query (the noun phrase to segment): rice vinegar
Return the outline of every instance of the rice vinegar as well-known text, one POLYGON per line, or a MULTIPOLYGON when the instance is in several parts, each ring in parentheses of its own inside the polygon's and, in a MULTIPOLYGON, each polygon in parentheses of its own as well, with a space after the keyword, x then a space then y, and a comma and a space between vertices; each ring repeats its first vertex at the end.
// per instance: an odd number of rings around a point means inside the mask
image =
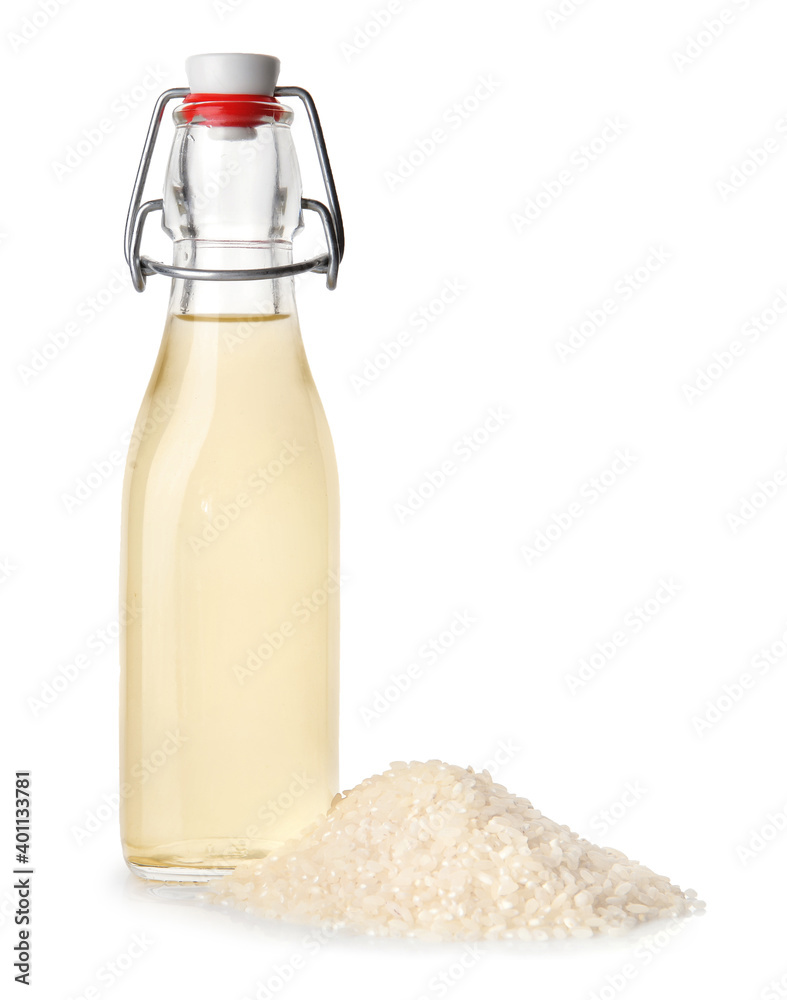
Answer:
POLYGON ((124 604, 136 610, 125 628, 125 699, 122 772, 122 818, 126 859, 139 868, 229 868, 236 860, 265 855, 326 810, 337 788, 338 570, 337 474, 328 426, 308 368, 296 319, 292 316, 230 317, 170 316, 159 357, 135 427, 136 454, 130 456, 124 491, 124 604))

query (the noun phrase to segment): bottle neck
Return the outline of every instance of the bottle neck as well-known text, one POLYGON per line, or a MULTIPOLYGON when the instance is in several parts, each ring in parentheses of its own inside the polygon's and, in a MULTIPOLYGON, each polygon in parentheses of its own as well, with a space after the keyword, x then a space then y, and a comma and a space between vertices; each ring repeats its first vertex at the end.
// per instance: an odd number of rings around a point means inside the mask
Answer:
MULTIPOLYGON (((163 227, 173 240, 175 266, 209 270, 247 270, 292 264, 292 239, 302 226, 300 173, 289 126, 291 112, 268 97, 249 100, 226 94, 219 108, 223 116, 231 109, 239 121, 231 126, 216 125, 214 102, 194 101, 175 110, 176 129, 164 189, 163 227)), ((248 316, 296 315, 292 277, 260 280, 173 280, 169 311, 175 315, 248 316)))
MULTIPOLYGON (((172 283, 169 312, 176 315, 229 316, 249 317, 279 315, 297 318, 293 277, 257 280, 208 280, 174 279, 172 283)), ((196 239, 182 239, 174 244, 174 264, 178 266, 211 270, 252 269, 284 265, 292 263, 292 244, 285 241, 275 241, 239 243, 211 241, 196 239)))

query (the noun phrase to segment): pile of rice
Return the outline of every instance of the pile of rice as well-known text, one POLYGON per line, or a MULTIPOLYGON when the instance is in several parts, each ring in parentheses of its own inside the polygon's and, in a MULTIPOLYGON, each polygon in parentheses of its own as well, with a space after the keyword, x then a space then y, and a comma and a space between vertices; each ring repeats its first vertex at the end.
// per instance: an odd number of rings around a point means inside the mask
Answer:
POLYGON ((435 761, 396 763, 334 800, 328 814, 297 839, 260 861, 242 863, 229 875, 207 884, 213 900, 262 916, 312 924, 328 924, 370 934, 438 940, 499 939, 541 940, 620 933, 651 919, 684 916, 704 907, 692 889, 684 892, 664 878, 613 849, 596 846, 536 811, 528 800, 514 796, 488 774, 435 761))

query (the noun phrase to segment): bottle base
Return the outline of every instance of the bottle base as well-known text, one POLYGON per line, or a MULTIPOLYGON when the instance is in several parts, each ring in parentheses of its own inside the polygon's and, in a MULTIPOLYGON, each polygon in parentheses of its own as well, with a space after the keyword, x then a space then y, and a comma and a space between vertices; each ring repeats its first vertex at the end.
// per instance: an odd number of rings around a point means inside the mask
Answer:
POLYGON ((281 847, 283 841, 212 837, 142 845, 123 840, 123 856, 131 872, 141 878, 152 882, 201 883, 230 873, 240 864, 260 860, 281 847))
POLYGON ((132 873, 142 879, 159 882, 194 883, 203 883, 215 878, 224 876, 234 871, 232 867, 199 868, 181 867, 165 865, 143 865, 126 859, 126 864, 132 873))

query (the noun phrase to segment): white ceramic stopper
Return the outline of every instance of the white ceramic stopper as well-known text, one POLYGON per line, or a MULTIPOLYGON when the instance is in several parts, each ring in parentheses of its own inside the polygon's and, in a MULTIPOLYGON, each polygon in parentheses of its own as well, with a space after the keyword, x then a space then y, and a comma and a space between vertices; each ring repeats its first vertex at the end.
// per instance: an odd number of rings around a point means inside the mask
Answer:
POLYGON ((270 55, 241 53, 209 53, 190 56, 186 60, 186 69, 190 91, 194 93, 252 94, 266 96, 273 96, 280 68, 280 59, 270 55))

